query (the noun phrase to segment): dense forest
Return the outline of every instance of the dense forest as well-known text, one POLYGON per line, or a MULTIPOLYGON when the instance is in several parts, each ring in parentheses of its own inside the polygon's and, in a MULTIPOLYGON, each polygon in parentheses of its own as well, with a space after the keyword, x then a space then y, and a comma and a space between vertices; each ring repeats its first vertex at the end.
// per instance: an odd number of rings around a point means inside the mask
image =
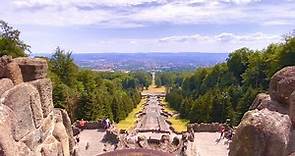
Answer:
MULTIPOLYGON (((71 52, 67 52, 58 47, 50 58, 44 58, 48 60, 49 70, 48 77, 52 80, 53 86, 53 99, 55 107, 63 108, 67 110, 71 119, 73 120, 78 119, 95 120, 107 117, 117 122, 125 118, 132 109, 139 103, 141 98, 140 93, 141 90, 148 87, 151 83, 151 74, 144 72, 133 72, 129 73, 113 72, 98 72, 86 69, 80 69, 74 62, 71 56, 71 52)), ((4 55, 11 55, 13 58, 17 57, 30 56, 30 46, 21 41, 19 37, 20 33, 19 31, 14 29, 3 21, 0 21, 0 57, 4 55)))
POLYGON ((49 60, 49 76, 53 83, 53 98, 55 107, 65 108, 72 119, 79 118, 77 119, 95 120, 107 117, 117 122, 125 118, 128 114, 140 101, 141 97, 140 92, 143 88, 147 88, 151 83, 151 76, 149 73, 141 72, 121 73, 123 72, 98 72, 86 69, 79 69, 74 63, 71 57, 71 53, 57 48, 55 53, 49 60))
POLYGON ((295 33, 292 33, 285 36, 282 43, 271 44, 266 48, 262 50, 253 50, 246 48, 242 48, 230 53, 226 62, 210 67, 198 68, 194 73, 179 73, 175 72, 159 73, 156 79, 156 85, 165 85, 167 88, 167 100, 169 105, 180 112, 181 117, 189 119, 192 122, 223 122, 227 119, 231 119, 231 124, 236 125, 240 120, 243 115, 248 109, 258 92, 267 92, 269 82, 273 74, 280 69, 286 66, 295 65, 295 33))

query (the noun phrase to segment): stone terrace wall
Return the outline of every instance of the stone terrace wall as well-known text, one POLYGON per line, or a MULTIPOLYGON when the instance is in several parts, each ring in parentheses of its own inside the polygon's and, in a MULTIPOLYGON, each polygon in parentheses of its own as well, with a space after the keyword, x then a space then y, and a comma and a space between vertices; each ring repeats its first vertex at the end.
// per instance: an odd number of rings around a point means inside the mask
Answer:
MULTIPOLYGON (((103 129, 104 128, 101 120, 97 121, 90 121, 86 123, 84 129, 103 129)), ((75 127, 81 128, 79 126, 79 121, 77 121, 72 125, 75 127)))
POLYGON ((0 58, 0 137, 0 155, 11 156, 62 156, 70 156, 74 147, 73 133, 71 127, 71 122, 66 111, 53 108, 52 93, 52 85, 50 80, 46 78, 47 76, 47 61, 42 59, 20 58, 13 59, 7 56, 5 56, 0 58))
POLYGON ((189 129, 193 128, 194 132, 218 132, 219 128, 219 125, 221 124, 217 123, 196 123, 192 124, 189 124, 187 129, 189 130, 189 129))

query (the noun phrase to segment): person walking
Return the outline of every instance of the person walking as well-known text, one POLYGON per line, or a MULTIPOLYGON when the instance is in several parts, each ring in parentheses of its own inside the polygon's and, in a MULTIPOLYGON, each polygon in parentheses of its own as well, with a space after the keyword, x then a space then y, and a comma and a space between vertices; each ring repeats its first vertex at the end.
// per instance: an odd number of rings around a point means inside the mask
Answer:
POLYGON ((219 129, 220 135, 219 140, 220 140, 224 137, 225 127, 223 124, 220 124, 219 129))
POLYGON ((86 125, 86 123, 88 122, 84 121, 83 117, 79 122, 79 126, 81 130, 81 131, 85 129, 86 125))

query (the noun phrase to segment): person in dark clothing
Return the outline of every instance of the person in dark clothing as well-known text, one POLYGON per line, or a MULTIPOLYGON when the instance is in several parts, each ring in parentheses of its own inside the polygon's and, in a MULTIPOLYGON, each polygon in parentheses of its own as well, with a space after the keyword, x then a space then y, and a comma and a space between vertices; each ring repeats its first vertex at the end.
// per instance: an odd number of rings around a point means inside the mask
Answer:
POLYGON ((76 138, 76 143, 79 143, 80 139, 78 135, 76 138))

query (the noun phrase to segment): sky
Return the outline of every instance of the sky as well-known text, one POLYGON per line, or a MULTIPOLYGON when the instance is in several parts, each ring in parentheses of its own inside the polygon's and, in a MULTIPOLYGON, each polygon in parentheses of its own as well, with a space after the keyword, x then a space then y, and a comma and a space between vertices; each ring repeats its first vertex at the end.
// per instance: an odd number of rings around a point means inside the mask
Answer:
POLYGON ((0 19, 4 20, 17 29, 21 31, 21 39, 31 46, 32 53, 52 53, 57 46, 75 53, 110 52, 217 52, 231 52, 236 49, 243 47, 248 47, 254 49, 260 49, 265 48, 268 44, 282 41, 282 35, 295 30, 295 0, 0 0, 0 19))

